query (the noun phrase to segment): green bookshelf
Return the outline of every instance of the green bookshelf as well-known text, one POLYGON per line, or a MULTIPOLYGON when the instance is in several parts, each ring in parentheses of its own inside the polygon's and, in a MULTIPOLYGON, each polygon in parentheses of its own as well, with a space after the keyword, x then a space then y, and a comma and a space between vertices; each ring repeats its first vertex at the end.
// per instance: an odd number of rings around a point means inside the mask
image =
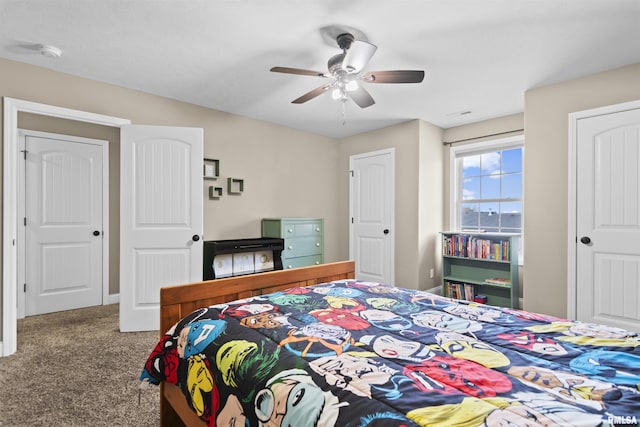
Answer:
POLYGON ((442 287, 444 296, 473 301, 477 296, 485 296, 487 304, 506 307, 518 308, 519 288, 518 261, 519 235, 507 233, 478 233, 442 232, 442 287))

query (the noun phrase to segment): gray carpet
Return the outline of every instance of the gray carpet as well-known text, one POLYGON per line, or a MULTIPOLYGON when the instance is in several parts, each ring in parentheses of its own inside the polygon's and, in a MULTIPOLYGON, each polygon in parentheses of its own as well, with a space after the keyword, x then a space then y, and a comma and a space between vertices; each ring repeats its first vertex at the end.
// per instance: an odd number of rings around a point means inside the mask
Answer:
POLYGON ((159 387, 149 385, 141 388, 138 378, 147 356, 158 339, 158 332, 120 333, 118 329, 118 305, 109 305, 29 317, 18 320, 18 353, 0 359, 0 426, 156 426, 159 422, 159 387))

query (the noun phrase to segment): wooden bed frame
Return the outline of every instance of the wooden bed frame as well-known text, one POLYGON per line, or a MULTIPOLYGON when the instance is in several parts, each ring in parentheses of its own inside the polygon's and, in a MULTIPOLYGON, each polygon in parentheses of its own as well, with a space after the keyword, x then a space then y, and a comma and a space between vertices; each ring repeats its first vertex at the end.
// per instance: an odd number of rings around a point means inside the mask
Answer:
MULTIPOLYGON (((185 316, 198 308, 283 290, 294 287, 301 287, 343 279, 351 279, 355 277, 355 265, 353 260, 292 269, 274 271, 250 275, 220 279, 161 288, 160 295, 160 332, 161 336, 176 323, 185 316)), ((203 426, 206 424, 188 407, 185 397, 177 386, 166 383, 160 383, 160 426, 203 426)))

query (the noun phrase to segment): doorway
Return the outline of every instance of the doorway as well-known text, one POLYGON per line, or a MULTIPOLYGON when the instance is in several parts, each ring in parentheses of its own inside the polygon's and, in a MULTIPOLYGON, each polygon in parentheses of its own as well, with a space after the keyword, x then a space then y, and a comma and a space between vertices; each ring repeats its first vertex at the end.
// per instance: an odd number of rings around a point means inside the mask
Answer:
POLYGON ((24 155, 19 163, 18 218, 25 218, 18 232, 18 284, 24 284, 18 295, 18 318, 34 315, 98 305, 103 304, 103 295, 109 294, 108 241, 104 236, 109 236, 108 141, 20 129, 19 134, 19 151, 24 155))
MULTIPOLYGON (((3 176, 4 180, 3 205, 13 207, 3 210, 3 237, 2 342, 0 342, 0 355, 5 356, 12 354, 17 350, 17 303, 18 287, 17 276, 18 266, 17 231, 22 218, 18 216, 18 176, 19 153, 18 146, 18 113, 27 113, 95 124, 117 129, 120 134, 123 128, 133 129, 129 120, 8 98, 4 98, 4 162, 3 176)), ((176 265, 178 259, 192 259, 191 265, 197 265, 197 269, 192 266, 190 281, 195 281, 202 271, 201 246, 202 227, 202 177, 203 129, 196 129, 199 135, 199 140, 194 149, 189 151, 190 165, 184 168, 191 182, 191 190, 187 199, 197 200, 198 204, 182 204, 174 207, 185 212, 195 210, 199 213, 192 219, 187 235, 180 236, 181 242, 179 249, 187 247, 192 250, 179 252, 172 246, 174 257, 164 250, 164 257, 176 265)), ((176 188, 167 184, 175 174, 171 174, 168 168, 162 168, 163 164, 159 162, 152 171, 161 170, 151 178, 154 183, 151 193, 157 193, 155 197, 147 197, 151 202, 161 199, 167 188, 176 188)), ((169 136, 165 134, 155 138, 153 143, 148 144, 142 143, 137 146, 138 153, 156 144, 162 150, 169 151, 168 159, 174 159, 169 136)), ((140 198, 135 198, 136 203, 128 203, 129 207, 136 205, 146 212, 153 212, 154 205, 139 206, 140 198)), ((130 285, 132 276, 127 276, 123 282, 122 269, 119 268, 120 287, 130 285)), ((146 224, 161 234, 162 227, 153 220, 146 224)), ((144 283, 150 279, 146 274, 135 276, 139 283, 144 283)), ((131 253, 125 248, 118 248, 120 262, 124 252, 131 253)), ((168 130, 168 127, 146 126, 157 130, 168 130)), ((133 304, 126 304, 124 310, 131 310, 135 308, 133 304)), ((118 217, 123 218, 123 209, 121 205, 118 217)), ((119 298, 121 315, 123 310, 123 301, 119 298)), ((149 271, 151 269, 139 269, 137 273, 149 271)), ((121 163, 124 156, 119 155, 121 163)), ((137 299, 136 303, 145 302, 137 299)), ((181 164, 174 166, 179 169, 181 164)))
POLYGON ((12 206, 16 209, 3 209, 3 267, 2 290, 2 341, 0 345, 0 356, 7 356, 16 352, 17 346, 17 301, 18 289, 17 274, 18 270, 17 233, 19 222, 17 207, 18 203, 18 158, 19 152, 18 117, 19 113, 26 113, 72 120, 119 128, 123 125, 129 124, 130 120, 32 102, 5 97, 3 101, 3 206, 12 206))
POLYGON ((356 271, 356 277, 363 280, 389 284, 395 283, 394 276, 394 257, 395 229, 394 225, 395 181, 395 149, 382 150, 350 156, 350 258, 355 261, 356 271))

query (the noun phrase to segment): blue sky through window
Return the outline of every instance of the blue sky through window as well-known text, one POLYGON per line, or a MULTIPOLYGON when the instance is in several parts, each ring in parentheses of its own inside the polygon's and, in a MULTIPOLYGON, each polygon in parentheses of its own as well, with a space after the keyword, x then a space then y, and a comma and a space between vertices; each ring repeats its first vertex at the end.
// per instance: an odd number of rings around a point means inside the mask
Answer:
POLYGON ((510 231, 521 232, 522 194, 522 146, 505 150, 471 155, 462 157, 462 189, 461 222, 462 228, 483 229, 487 231, 510 231))

